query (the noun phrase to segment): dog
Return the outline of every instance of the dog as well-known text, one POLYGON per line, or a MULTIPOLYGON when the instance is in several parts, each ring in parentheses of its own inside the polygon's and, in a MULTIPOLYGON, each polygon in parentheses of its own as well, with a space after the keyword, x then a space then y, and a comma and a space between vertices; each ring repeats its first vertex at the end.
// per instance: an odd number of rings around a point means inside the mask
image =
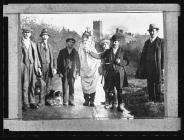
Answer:
POLYGON ((62 92, 60 91, 50 90, 49 92, 45 97, 45 105, 52 106, 58 106, 62 105, 62 92))

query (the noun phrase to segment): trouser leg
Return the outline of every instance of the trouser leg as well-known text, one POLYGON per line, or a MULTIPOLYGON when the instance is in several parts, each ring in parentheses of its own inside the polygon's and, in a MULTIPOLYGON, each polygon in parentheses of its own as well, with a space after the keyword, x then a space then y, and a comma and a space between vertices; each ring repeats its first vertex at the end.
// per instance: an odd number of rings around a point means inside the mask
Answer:
POLYGON ((34 73, 34 68, 32 64, 31 64, 29 68, 29 96, 30 104, 35 104, 35 89, 36 75, 34 73))
POLYGON ((125 103, 124 99, 125 101, 124 96, 124 91, 121 89, 122 90, 118 90, 117 94, 118 104, 118 109, 117 107, 118 111, 123 112, 124 110, 125 103))
POLYGON ((51 81, 52 79, 49 74, 49 65, 47 64, 43 64, 42 67, 42 72, 43 80, 45 81, 46 85, 46 93, 49 93, 51 84, 51 81))
POLYGON ((28 68, 24 65, 22 65, 21 79, 22 89, 22 99, 23 109, 25 107, 29 107, 28 92, 29 88, 28 90, 29 86, 28 72, 28 68))
POLYGON ((66 105, 68 101, 68 82, 67 78, 63 77, 62 83, 63 85, 63 104, 66 105))
POLYGON ((155 90, 156 98, 156 102, 163 102, 164 100, 163 93, 161 91, 161 85, 156 83, 155 84, 155 90))
POLYGON ((105 91, 105 105, 109 105, 109 96, 108 91, 105 91))
POLYGON ((155 89, 155 84, 152 79, 148 79, 147 82, 147 86, 149 98, 149 101, 155 101, 156 100, 155 89))
POLYGON ((74 83, 75 79, 73 78, 70 79, 68 85, 69 83, 69 103, 70 105, 74 105, 74 83))

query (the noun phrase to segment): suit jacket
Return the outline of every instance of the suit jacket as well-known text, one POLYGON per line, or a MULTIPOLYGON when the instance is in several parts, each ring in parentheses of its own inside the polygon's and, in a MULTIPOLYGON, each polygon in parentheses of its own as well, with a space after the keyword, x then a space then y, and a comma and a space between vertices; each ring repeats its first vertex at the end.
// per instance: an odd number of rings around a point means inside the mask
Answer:
MULTIPOLYGON (((105 69, 107 73, 110 72, 114 71, 118 71, 120 75, 120 83, 121 87, 126 87, 128 86, 128 82, 126 72, 124 67, 128 65, 129 63, 128 57, 126 55, 123 49, 124 48, 119 47, 116 54, 114 56, 113 49, 111 48, 100 54, 98 54, 91 52, 90 53, 93 57, 97 58, 104 59, 105 63, 106 63, 105 65, 105 69), (116 63, 116 60, 117 58, 120 59, 120 64, 116 63)), ((110 78, 109 80, 111 80, 110 78)))
POLYGON ((57 70, 58 74, 62 74, 64 77, 69 76, 71 78, 72 76, 74 79, 77 73, 79 74, 80 72, 80 62, 78 53, 73 47, 71 54, 69 54, 67 48, 63 48, 65 49, 60 50, 57 61, 57 70))
MULTIPOLYGON (((33 52, 33 62, 32 62, 34 66, 35 74, 38 75, 39 74, 38 69, 41 68, 40 60, 39 59, 36 45, 33 41, 31 41, 31 45, 33 52)), ((22 42, 22 47, 21 45, 23 52, 27 50, 24 49, 26 49, 23 44, 22 42)), ((24 56, 23 55, 25 54, 22 53, 21 61, 23 64, 23 60, 24 56)))
MULTIPOLYGON (((55 59, 53 55, 53 50, 51 44, 48 43, 48 46, 50 58, 49 71, 51 72, 48 72, 52 75, 50 76, 53 77, 53 68, 54 70, 56 66, 55 61, 55 59)), ((37 45, 38 54, 40 62, 41 62, 41 67, 43 64, 42 65, 43 55, 41 53, 41 47, 43 47, 43 42, 39 42, 37 45)))
MULTIPOLYGON (((163 77, 162 72, 162 71, 164 68, 164 55, 165 45, 164 40, 158 37, 152 42, 154 44, 151 44, 155 47, 154 60, 154 64, 156 68, 156 74, 158 77, 159 82, 161 82, 161 78, 163 77)), ((149 39, 145 42, 141 56, 140 62, 136 73, 136 77, 142 79, 146 79, 148 78, 148 74, 146 66, 146 60, 147 62, 146 58, 148 49, 148 45, 149 46, 151 42, 150 43, 150 39, 149 39)))

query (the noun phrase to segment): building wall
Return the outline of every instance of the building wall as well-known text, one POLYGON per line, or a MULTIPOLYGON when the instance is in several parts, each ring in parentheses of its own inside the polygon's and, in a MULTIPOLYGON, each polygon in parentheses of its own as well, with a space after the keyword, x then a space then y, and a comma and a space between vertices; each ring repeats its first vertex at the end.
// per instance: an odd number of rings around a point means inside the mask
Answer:
POLYGON ((99 41, 102 37, 103 36, 102 31, 102 21, 93 21, 93 34, 95 38, 96 41, 99 41))

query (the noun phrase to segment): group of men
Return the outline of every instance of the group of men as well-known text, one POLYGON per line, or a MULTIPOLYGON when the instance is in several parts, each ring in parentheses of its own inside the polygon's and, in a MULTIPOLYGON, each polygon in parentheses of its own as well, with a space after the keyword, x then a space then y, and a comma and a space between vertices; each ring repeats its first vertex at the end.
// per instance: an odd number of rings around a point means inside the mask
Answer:
MULTIPOLYGON (((52 47, 50 43, 48 43, 49 34, 47 29, 43 29, 40 35, 42 41, 36 44, 30 39, 32 31, 33 30, 29 28, 24 28, 22 33, 23 35, 22 44, 21 75, 23 110, 27 110, 29 108, 37 109, 40 105, 35 102, 35 91, 34 91, 36 79, 40 75, 46 83, 46 94, 50 89, 50 85, 52 78, 56 73, 60 76, 62 80, 63 92, 63 105, 69 105, 74 106, 74 83, 77 75, 81 75, 81 81, 84 97, 85 102, 82 104, 85 106, 89 106, 94 107, 94 101, 95 97, 98 78, 98 59, 103 59, 103 83, 105 94, 105 107, 111 106, 111 108, 115 108, 117 103, 117 110, 121 112, 125 111, 124 104, 124 93, 125 95, 124 87, 128 87, 128 82, 126 73, 125 68, 129 63, 128 57, 126 55, 123 49, 120 45, 121 37, 116 34, 112 36, 110 40, 106 41, 104 40, 102 44, 104 46, 110 46, 108 47, 104 47, 104 52, 100 53, 95 52, 94 47, 95 49, 94 42, 90 39, 91 33, 87 31, 83 33, 81 45, 79 47, 79 51, 76 51, 74 47, 76 40, 73 38, 66 38, 66 48, 60 50, 57 60, 57 65, 54 57, 52 47)), ((150 24, 149 28, 150 38, 146 41, 142 52, 139 66, 137 70, 136 77, 142 79, 147 79, 148 87, 148 92, 150 101, 159 102, 163 102, 162 89, 164 73, 164 41, 157 36, 159 28, 155 24, 150 24)))

